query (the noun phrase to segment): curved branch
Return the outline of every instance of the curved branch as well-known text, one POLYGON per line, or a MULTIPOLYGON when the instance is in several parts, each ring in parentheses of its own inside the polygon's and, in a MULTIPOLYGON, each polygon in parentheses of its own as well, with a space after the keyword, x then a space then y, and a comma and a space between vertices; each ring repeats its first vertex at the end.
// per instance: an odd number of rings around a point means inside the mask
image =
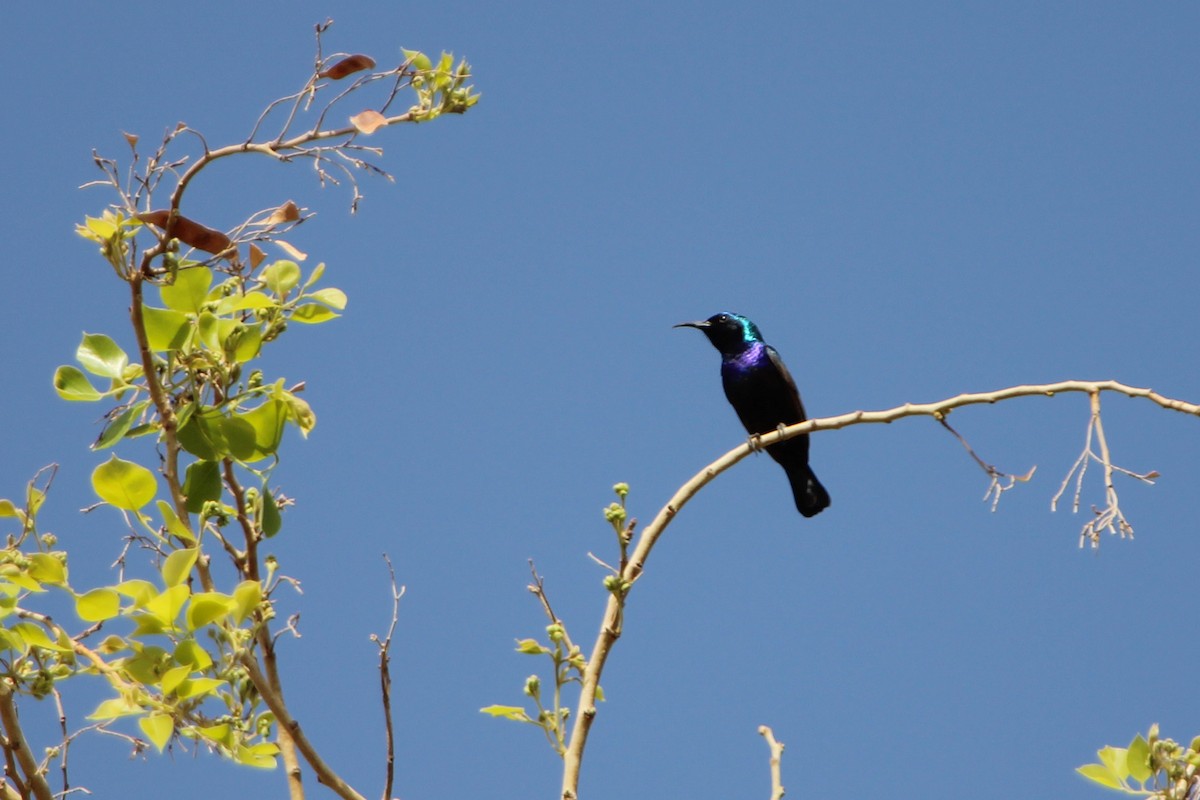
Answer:
MULTIPOLYGON (((1043 396, 1050 397, 1062 393, 1085 393, 1095 397, 1106 391, 1137 398, 1144 398, 1166 409, 1200 417, 1200 405, 1166 397, 1150 389, 1134 387, 1114 380, 1102 381, 1067 380, 1055 383, 1020 385, 988 392, 960 394, 943 400, 921 404, 910 403, 879 411, 857 411, 831 417, 812 419, 755 437, 755 448, 748 441, 731 450, 710 464, 682 485, 641 534, 628 562, 619 575, 629 585, 624 598, 643 572, 646 560, 654 546, 677 514, 703 487, 757 449, 804 434, 865 424, 889 423, 903 418, 925 416, 941 419, 952 410, 971 405, 997 402, 1022 397, 1043 396)), ((610 593, 601 627, 583 675, 573 730, 564 758, 564 771, 561 797, 565 800, 577 800, 581 763, 589 732, 596 713, 596 693, 606 661, 620 633, 622 601, 610 593)))

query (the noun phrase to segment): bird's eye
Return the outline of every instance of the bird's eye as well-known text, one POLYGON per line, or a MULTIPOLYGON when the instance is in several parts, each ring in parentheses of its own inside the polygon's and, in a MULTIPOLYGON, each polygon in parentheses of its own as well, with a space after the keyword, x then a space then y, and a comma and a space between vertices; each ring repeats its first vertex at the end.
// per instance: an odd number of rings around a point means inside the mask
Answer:
POLYGON ((723 323, 728 322, 730 318, 727 314, 722 313, 717 316, 715 321, 719 323, 723 323))

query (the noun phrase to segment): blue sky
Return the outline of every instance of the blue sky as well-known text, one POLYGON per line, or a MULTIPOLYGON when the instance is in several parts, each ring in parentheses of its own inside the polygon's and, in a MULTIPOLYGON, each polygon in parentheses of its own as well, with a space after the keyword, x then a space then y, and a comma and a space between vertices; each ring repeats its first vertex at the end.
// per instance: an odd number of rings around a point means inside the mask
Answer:
MULTIPOLYGON (((218 228, 290 198, 318 213, 292 237, 351 298, 344 319, 289 334, 263 366, 307 386, 320 423, 308 441, 289 440, 278 476, 297 502, 274 545, 285 571, 303 580, 302 638, 284 646, 284 678, 294 711, 337 769, 370 796, 381 787, 381 734, 370 633, 384 630, 389 613, 385 550, 406 586, 395 653, 399 797, 555 797, 560 768, 537 731, 479 715, 481 705, 519 703, 524 677, 542 665, 513 652, 514 639, 541 634, 545 619, 525 588, 532 557, 575 640, 592 642, 603 606, 602 572, 585 554, 613 557, 602 509, 616 480, 631 483, 630 510, 646 521, 689 476, 743 439, 719 388, 718 357, 698 333, 669 326, 727 309, 751 316, 786 359, 814 416, 873 409, 1028 382, 1111 377, 1198 402, 1195 336, 1200 168, 1199 10, 1191 4, 1046 3, 644 4, 361 3, 344 9, 311 2, 191 5, 132 2, 88 15, 29 4, 8 10, 2 98, 6 176, 0 199, 8 249, 0 354, 8 378, 0 405, 0 496, 14 496, 42 464, 62 464, 45 521, 73 554, 73 580, 104 581, 121 544, 121 522, 104 510, 85 516, 98 408, 60 402, 49 381, 88 330, 128 340, 122 287, 71 227, 110 198, 77 186, 96 177, 90 151, 124 158, 123 129, 151 141, 182 119, 217 143, 239 141, 266 102, 302 85, 312 60, 312 24, 333 15, 327 47, 398 61, 400 46, 467 56, 484 99, 469 115, 377 134, 396 184, 366 180, 361 212, 351 218, 347 190, 318 189, 308 169, 252 160, 225 163, 191 191, 191 214, 218 228)), ((1138 538, 1079 551, 1079 519, 1048 504, 1084 441, 1087 399, 1067 396, 958 411, 952 420, 986 459, 1009 471, 1039 470, 993 514, 980 500, 988 482, 952 439, 926 418, 816 435, 812 459, 834 505, 812 521, 796 515, 782 474, 768 458, 749 459, 711 485, 676 519, 632 597, 584 764, 584 797, 767 796, 767 753, 755 727, 769 723, 786 746, 783 776, 792 798, 863 792, 932 798, 1101 797, 1073 771, 1104 744, 1121 744, 1153 722, 1184 742, 1200 731, 1200 705, 1185 683, 1200 652, 1191 632, 1200 422, 1137 401, 1105 397, 1105 426, 1118 464, 1163 473, 1158 485, 1117 484, 1138 538)), ((146 796, 170 779, 183 797, 283 792, 282 776, 237 769, 204 754, 129 760, 119 740, 86 739, 72 756, 75 779, 101 796, 146 796)))

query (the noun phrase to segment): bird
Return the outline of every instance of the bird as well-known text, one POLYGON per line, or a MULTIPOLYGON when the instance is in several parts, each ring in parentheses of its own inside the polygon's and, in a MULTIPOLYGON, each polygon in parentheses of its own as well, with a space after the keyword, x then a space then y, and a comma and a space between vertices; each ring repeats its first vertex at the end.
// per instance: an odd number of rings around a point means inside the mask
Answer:
MULTIPOLYGON (((766 343, 757 325, 745 316, 723 311, 704 320, 680 323, 674 326, 695 328, 703 332, 709 341, 721 354, 721 375, 725 395, 748 433, 752 438, 807 419, 796 384, 775 348, 766 343)), ((797 511, 806 518, 815 516, 831 504, 830 496, 809 466, 809 436, 802 435, 766 447, 766 452, 783 467, 791 486, 797 511)))

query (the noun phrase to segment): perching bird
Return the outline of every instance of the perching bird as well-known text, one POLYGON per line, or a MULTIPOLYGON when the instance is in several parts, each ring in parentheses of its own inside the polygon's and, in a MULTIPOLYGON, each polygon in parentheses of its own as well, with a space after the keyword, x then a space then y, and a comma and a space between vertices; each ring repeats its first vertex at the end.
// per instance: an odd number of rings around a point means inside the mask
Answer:
MULTIPOLYGON (((803 422, 806 416, 795 382, 775 349, 765 342, 757 326, 744 316, 731 313, 720 313, 702 321, 680 323, 673 327, 692 327, 701 330, 722 356, 721 373, 725 395, 749 434, 772 433, 781 426, 803 422)), ((803 516, 812 517, 830 505, 830 497, 809 466, 809 436, 803 435, 766 447, 767 453, 785 469, 792 489, 796 506, 803 516)))

